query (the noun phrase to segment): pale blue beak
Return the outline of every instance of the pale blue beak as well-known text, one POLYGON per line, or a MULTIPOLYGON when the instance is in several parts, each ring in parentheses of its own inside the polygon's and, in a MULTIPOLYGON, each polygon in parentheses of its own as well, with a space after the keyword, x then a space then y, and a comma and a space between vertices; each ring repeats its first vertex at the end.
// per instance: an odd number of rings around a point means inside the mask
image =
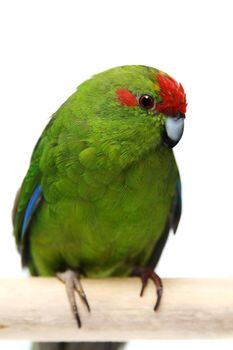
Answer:
POLYGON ((182 136, 184 128, 184 115, 179 113, 180 114, 178 114, 174 116, 168 116, 166 117, 165 126, 165 132, 163 136, 164 140, 164 142, 168 147, 173 148, 180 140, 182 136))

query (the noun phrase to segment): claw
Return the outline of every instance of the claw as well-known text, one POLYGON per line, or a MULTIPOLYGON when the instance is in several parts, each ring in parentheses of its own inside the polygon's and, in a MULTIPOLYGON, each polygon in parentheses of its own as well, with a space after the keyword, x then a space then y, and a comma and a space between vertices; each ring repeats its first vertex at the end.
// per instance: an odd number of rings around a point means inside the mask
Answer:
POLYGON ((148 281, 148 279, 143 276, 139 276, 141 277, 142 286, 140 294, 140 297, 142 297, 145 289, 147 285, 148 281))
POLYGON ((65 285, 67 296, 71 307, 72 313, 76 320, 78 327, 81 328, 81 321, 77 305, 75 298, 75 291, 78 291, 77 292, 89 311, 90 313, 90 307, 83 289, 79 278, 79 274, 71 270, 67 270, 67 271, 61 273, 57 273, 57 275, 58 279, 62 281, 65 285))
POLYGON ((163 291, 163 287, 162 282, 160 278, 154 271, 152 268, 142 268, 140 269, 135 269, 134 275, 140 276, 142 284, 140 295, 142 298, 145 289, 148 283, 149 278, 150 279, 154 282, 156 289, 157 297, 156 302, 154 307, 154 311, 158 311, 157 310, 159 307, 161 300, 163 291))
POLYGON ((90 312, 91 311, 86 295, 84 291, 80 280, 78 279, 80 278, 75 278, 74 281, 75 289, 86 306, 88 311, 90 312))

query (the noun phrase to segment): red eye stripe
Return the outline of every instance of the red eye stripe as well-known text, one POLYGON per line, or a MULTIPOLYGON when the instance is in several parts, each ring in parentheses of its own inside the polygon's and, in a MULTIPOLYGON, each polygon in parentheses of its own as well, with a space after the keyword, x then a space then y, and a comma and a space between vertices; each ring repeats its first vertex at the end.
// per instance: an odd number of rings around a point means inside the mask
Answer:
POLYGON ((157 76, 157 83, 159 84, 160 88, 159 94, 162 98, 162 102, 158 103, 157 102, 156 109, 157 111, 165 113, 174 113, 179 112, 183 114, 185 114, 187 105, 186 100, 186 96, 183 88, 182 85, 177 83, 173 78, 159 74, 157 76))
POLYGON ((135 108, 137 105, 137 100, 135 96, 128 90, 123 88, 120 88, 116 90, 116 93, 119 101, 122 105, 135 108))

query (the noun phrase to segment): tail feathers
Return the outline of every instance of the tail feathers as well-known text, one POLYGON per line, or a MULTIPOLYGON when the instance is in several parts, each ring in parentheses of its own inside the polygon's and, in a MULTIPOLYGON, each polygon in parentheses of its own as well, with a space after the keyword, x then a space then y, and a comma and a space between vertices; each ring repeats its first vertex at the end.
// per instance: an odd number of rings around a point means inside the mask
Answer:
POLYGON ((44 343, 40 342, 42 343, 37 343, 33 344, 32 350, 123 350, 125 345, 125 343, 109 342, 98 342, 96 343, 90 342, 64 343, 66 342, 54 343, 52 342, 48 343, 44 343))

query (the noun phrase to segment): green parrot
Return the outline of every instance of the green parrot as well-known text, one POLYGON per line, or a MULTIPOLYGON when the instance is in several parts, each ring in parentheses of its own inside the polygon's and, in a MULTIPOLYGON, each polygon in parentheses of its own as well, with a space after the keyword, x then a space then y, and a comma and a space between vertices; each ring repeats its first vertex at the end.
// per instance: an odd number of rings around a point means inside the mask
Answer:
POLYGON ((149 278, 155 283, 157 292, 154 310, 158 308, 162 294, 162 281, 154 271, 163 249, 170 231, 176 232, 181 213, 181 187, 179 173, 172 149, 179 141, 183 132, 186 107, 186 97, 183 87, 167 74, 152 67, 132 65, 117 67, 98 74, 81 84, 76 91, 55 113, 44 130, 34 149, 28 171, 17 194, 13 211, 14 234, 18 248, 22 256, 23 266, 28 266, 31 274, 37 276, 57 276, 65 285, 69 301, 78 326, 81 327, 81 320, 74 295, 76 291, 90 310, 87 298, 80 282, 80 275, 98 278, 113 276, 124 276, 137 275, 141 277, 142 283, 141 296, 149 278))

